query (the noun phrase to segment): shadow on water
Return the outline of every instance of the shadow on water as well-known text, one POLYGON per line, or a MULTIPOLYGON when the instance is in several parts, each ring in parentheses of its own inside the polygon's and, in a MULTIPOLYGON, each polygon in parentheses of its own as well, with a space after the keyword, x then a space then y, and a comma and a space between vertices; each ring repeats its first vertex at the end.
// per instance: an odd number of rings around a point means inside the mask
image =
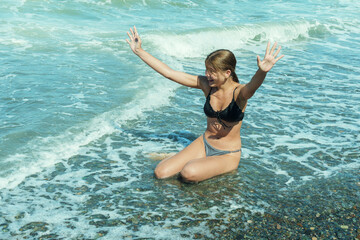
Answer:
POLYGON ((179 143, 185 147, 189 145, 192 142, 198 137, 197 135, 189 131, 183 130, 179 130, 173 131, 169 133, 155 133, 154 131, 144 130, 145 129, 138 130, 134 128, 118 128, 118 130, 119 130, 126 134, 130 134, 138 139, 141 139, 141 141, 151 141, 160 142, 166 140, 170 140, 174 142, 179 143))

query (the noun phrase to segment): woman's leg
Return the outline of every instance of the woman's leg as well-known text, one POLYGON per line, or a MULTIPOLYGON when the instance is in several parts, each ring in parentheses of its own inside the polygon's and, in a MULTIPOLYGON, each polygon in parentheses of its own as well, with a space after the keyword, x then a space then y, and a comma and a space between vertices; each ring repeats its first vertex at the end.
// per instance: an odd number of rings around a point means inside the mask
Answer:
POLYGON ((206 157, 195 159, 188 161, 181 171, 180 173, 183 179, 188 182, 197 182, 205 180, 213 177, 219 175, 230 172, 234 170, 238 167, 241 155, 241 152, 234 152, 236 153, 231 153, 223 155, 206 157))
POLYGON ((189 145, 181 151, 175 155, 165 159, 160 162, 155 169, 155 176, 160 179, 170 177, 180 172, 188 162, 194 159, 205 158, 205 150, 202 136, 200 136, 189 145))

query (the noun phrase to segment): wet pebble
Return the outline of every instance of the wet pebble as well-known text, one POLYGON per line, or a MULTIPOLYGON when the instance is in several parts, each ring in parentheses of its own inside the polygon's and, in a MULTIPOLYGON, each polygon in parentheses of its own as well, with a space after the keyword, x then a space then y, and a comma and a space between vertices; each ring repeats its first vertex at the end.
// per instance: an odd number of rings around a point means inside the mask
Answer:
POLYGON ((194 239, 203 239, 205 236, 199 233, 195 233, 193 236, 194 239))
POLYGON ((102 237, 106 235, 108 232, 106 231, 101 231, 97 233, 98 237, 102 237))
POLYGON ((108 176, 101 176, 100 179, 107 183, 125 182, 128 181, 128 178, 127 178, 123 176, 114 177, 108 176))
POLYGON ((41 231, 39 232, 44 232, 48 230, 47 225, 48 227, 48 224, 44 222, 33 222, 29 223, 20 228, 19 230, 23 232, 23 231, 32 230, 34 232, 41 231))
POLYGON ((84 194, 84 193, 89 191, 89 188, 85 185, 80 186, 82 187, 78 187, 73 190, 75 190, 75 194, 80 195, 84 194))
POLYGON ((91 219, 107 219, 110 217, 105 216, 102 214, 96 214, 92 215, 88 218, 91 219))
POLYGON ((51 239, 51 240, 55 239, 59 239, 58 235, 56 234, 47 234, 45 235, 44 235, 40 237, 39 236, 39 240, 51 239))
POLYGON ((18 220, 24 218, 25 214, 26 213, 22 212, 18 214, 15 216, 16 217, 14 218, 18 220))
POLYGON ((9 225, 5 223, 4 224, 0 224, 0 227, 2 227, 2 232, 7 232, 10 230, 8 229, 9 225))

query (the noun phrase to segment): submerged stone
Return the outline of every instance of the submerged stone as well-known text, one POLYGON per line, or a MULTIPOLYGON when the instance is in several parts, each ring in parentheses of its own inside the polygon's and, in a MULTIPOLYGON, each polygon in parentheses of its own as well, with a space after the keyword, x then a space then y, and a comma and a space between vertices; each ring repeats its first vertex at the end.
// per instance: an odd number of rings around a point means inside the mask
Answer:
POLYGON ((23 231, 32 230, 34 231, 32 232, 38 232, 36 231, 44 232, 48 230, 47 225, 48 227, 48 224, 44 222, 32 222, 30 223, 29 223, 20 228, 19 230, 23 232, 23 231))

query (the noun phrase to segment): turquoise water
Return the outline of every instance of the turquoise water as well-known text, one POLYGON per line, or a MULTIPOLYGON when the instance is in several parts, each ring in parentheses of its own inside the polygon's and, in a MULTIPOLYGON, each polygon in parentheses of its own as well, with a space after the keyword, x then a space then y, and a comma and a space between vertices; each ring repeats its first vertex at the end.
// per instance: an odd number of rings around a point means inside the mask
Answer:
MULTIPOLYGON (((320 222, 315 216, 331 215, 330 211, 348 211, 359 208, 360 131, 360 72, 359 61, 360 51, 360 2, 350 0, 266 1, 246 0, 240 1, 106 0, 45 1, 37 0, 1 0, 0 8, 0 238, 107 239, 155 238, 160 239, 225 238, 230 239, 250 234, 267 214, 299 220, 298 207, 313 225, 320 222), (263 55, 267 41, 278 41, 283 47, 282 53, 286 55, 268 75, 265 82, 248 104, 242 130, 243 155, 238 171, 194 185, 183 184, 174 179, 160 181, 155 179, 152 172, 158 162, 148 158, 147 153, 178 151, 204 132, 206 119, 202 111, 204 98, 201 92, 176 85, 158 75, 134 56, 125 41, 127 30, 134 25, 138 27, 145 49, 174 68, 194 74, 204 74, 204 57, 214 49, 227 48, 234 52, 238 59, 237 73, 242 84, 248 82, 256 70, 256 55, 263 55)), ((339 215, 337 221, 327 222, 332 228, 317 226, 318 231, 308 232, 288 227, 297 236, 325 236, 325 232, 351 237, 357 236, 359 227, 352 219, 339 215)), ((265 225, 266 230, 273 229, 273 225, 265 225)))

